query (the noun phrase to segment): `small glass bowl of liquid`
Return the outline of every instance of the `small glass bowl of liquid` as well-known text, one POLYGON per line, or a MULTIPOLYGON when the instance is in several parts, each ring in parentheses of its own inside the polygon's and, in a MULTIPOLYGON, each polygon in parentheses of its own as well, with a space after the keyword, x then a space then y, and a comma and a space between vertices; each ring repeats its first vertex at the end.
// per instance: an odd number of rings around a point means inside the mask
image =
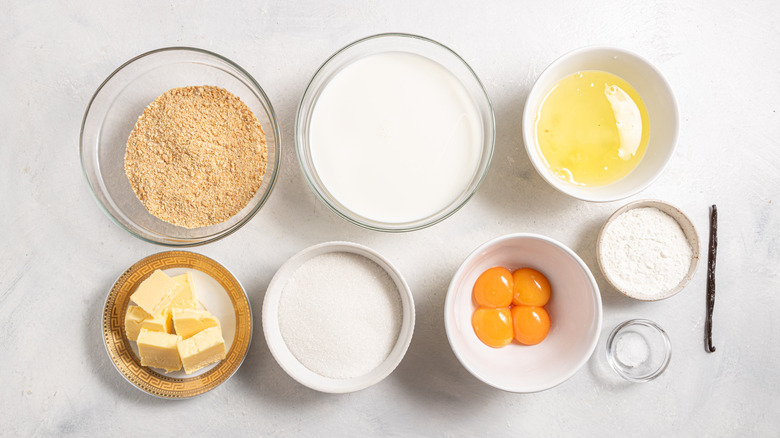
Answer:
POLYGON ((632 196, 649 186, 661 173, 672 156, 676 142, 679 124, 677 106, 670 87, 658 70, 638 55, 621 49, 605 47, 593 47, 576 50, 558 59, 545 70, 534 85, 526 102, 523 118, 524 141, 529 158, 539 174, 557 190, 579 199, 597 202, 609 202, 632 196))

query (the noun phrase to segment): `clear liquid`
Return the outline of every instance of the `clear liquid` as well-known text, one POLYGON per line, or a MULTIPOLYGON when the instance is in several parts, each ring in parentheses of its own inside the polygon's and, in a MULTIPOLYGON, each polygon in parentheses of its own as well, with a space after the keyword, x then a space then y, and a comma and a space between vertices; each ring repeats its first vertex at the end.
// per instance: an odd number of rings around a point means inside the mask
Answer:
POLYGON ((627 82, 618 76, 602 71, 582 71, 562 79, 550 90, 543 100, 536 115, 535 128, 537 144, 546 165, 562 180, 581 186, 604 186, 624 178, 639 164, 646 150, 649 137, 649 119, 645 105, 637 91, 627 82))

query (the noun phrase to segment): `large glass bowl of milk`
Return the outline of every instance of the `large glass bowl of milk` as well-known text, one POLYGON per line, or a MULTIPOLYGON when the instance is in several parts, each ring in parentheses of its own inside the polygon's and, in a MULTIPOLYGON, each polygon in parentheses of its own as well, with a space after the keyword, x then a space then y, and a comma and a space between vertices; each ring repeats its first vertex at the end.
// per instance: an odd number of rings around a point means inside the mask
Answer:
POLYGON ((485 177, 494 149, 495 121, 491 103, 481 82, 466 62, 449 48, 424 37, 404 34, 382 34, 361 39, 339 50, 322 65, 310 81, 299 106, 295 127, 296 149, 305 178, 318 198, 336 213, 351 222, 369 229, 391 232, 412 231, 430 226, 452 215, 472 197, 485 177))

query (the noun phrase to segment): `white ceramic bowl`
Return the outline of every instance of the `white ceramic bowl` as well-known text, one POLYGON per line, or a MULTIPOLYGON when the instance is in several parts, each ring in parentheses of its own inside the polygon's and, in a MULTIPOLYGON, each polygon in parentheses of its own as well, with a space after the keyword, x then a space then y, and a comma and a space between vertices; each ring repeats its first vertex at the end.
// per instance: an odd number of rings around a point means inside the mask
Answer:
POLYGON ((308 248, 291 257, 277 272, 269 285, 264 300, 262 312, 263 330, 269 348, 273 356, 282 368, 294 379, 305 386, 319 391, 331 393, 345 393, 357 391, 378 383, 390 374, 402 360, 410 344, 414 329, 415 311, 412 293, 402 275, 388 260, 372 249, 355 243, 345 242, 326 242, 308 248), (280 300, 283 290, 293 273, 307 261, 320 255, 336 252, 346 252, 366 257, 384 269, 397 287, 401 301, 402 319, 400 331, 395 345, 386 359, 376 368, 367 374, 355 378, 339 379, 322 376, 304 366, 293 354, 285 343, 280 330, 278 313, 280 300))
POLYGON ((445 302, 445 327, 450 344, 455 354, 466 369, 483 382, 502 390, 521 393, 537 392, 556 386, 571 377, 588 361, 596 346, 602 326, 602 304, 598 286, 587 266, 575 253, 564 245, 545 236, 521 233, 502 236, 488 242, 476 249, 462 264, 452 279, 445 302), (471 317, 476 307, 472 299, 472 288, 478 276, 488 268, 502 266, 510 270, 526 267, 536 269, 545 275, 551 284, 552 296, 546 307, 551 319, 551 327, 547 338, 539 344, 532 346, 521 345, 515 342, 503 348, 495 349, 483 344, 476 336, 471 324, 471 317))
POLYGON ((573 51, 557 59, 540 75, 526 100, 523 117, 523 137, 527 153, 533 165, 542 178, 559 191, 582 200, 598 202, 614 201, 631 196, 647 188, 662 172, 671 158, 677 142, 679 119, 676 101, 669 85, 660 72, 644 58, 626 50, 609 47, 588 47, 573 51), (647 108, 650 126, 649 142, 644 156, 636 168, 627 176, 616 182, 601 187, 583 187, 574 185, 560 179, 546 166, 538 147, 535 134, 535 120, 540 105, 551 88, 560 80, 577 72, 587 70, 606 71, 622 78, 631 84, 641 96, 647 108))
POLYGON ((692 279, 697 269, 700 256, 700 246, 698 234, 692 221, 678 208, 668 203, 658 200, 638 200, 627 204, 614 212, 606 221, 599 234, 597 245, 597 256, 600 269, 610 284, 621 293, 631 298, 644 301, 656 301, 668 298, 680 292, 692 279), (692 259, 687 273, 683 279, 673 288, 660 294, 651 296, 644 295, 634 291, 619 287, 614 280, 613 274, 604 268, 605 264, 603 260, 603 238, 605 230, 618 217, 629 210, 648 207, 656 208, 673 218, 680 226, 692 250, 692 259))

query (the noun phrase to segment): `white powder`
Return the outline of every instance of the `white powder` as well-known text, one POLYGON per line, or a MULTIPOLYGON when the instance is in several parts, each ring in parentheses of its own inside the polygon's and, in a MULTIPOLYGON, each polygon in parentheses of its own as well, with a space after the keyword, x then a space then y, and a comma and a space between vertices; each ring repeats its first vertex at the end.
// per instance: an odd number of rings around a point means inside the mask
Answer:
POLYGON ((641 365, 647 361, 649 357, 649 347, 643 336, 634 332, 628 332, 618 339, 615 347, 616 357, 621 364, 629 368, 633 368, 641 365))
POLYGON ((293 274, 281 293, 279 309, 279 321, 281 334, 290 351, 305 367, 322 376, 343 379, 357 377, 367 374, 381 364, 389 355, 395 344, 400 332, 402 313, 400 295, 395 284, 384 270, 374 262, 360 255, 343 252, 337 252, 316 256, 302 264, 293 274))
POLYGON ((603 235, 600 249, 602 266, 612 282, 619 288, 632 293, 650 298, 660 295, 674 288, 683 280, 689 269, 693 252, 680 226, 673 218, 657 209, 651 207, 632 209, 619 216, 608 226, 603 235))

